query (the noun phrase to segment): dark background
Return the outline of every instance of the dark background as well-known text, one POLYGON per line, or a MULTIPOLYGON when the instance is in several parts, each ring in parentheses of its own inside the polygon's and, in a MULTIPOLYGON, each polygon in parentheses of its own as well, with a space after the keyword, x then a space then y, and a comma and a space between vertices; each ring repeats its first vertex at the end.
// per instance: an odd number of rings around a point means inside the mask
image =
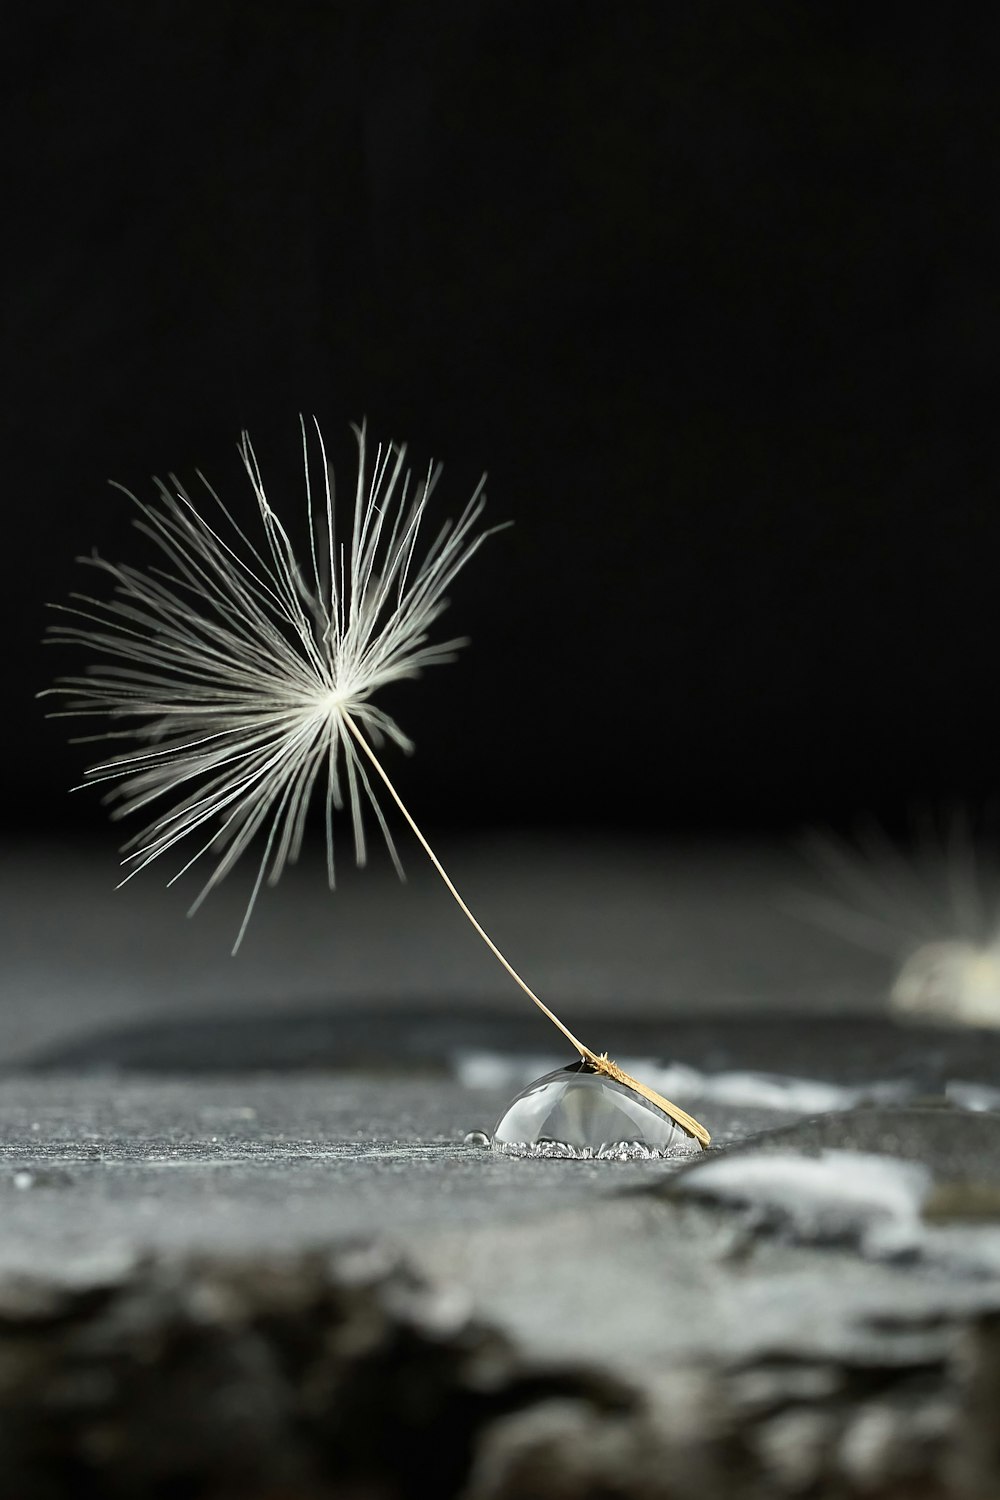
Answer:
POLYGON ((354 457, 348 422, 366 415, 373 435, 407 440, 415 463, 446 461, 437 514, 453 513, 486 467, 492 519, 513 519, 456 584, 448 627, 473 637, 460 663, 400 687, 389 705, 419 746, 398 781, 427 824, 782 833, 803 821, 840 824, 864 808, 891 825, 915 804, 984 799, 995 786, 1000 345, 996 9, 722 3, 464 0, 457 4, 200 2, 25 6, 5 23, 6 315, 4 634, 7 649, 3 819, 23 831, 107 830, 95 795, 66 796, 88 758, 31 696, 77 660, 39 647, 46 601, 82 583, 72 557, 93 548, 123 561, 148 555, 108 477, 145 492, 150 473, 205 471, 242 515, 253 506, 234 448, 247 426, 279 512, 301 504, 297 412, 319 414, 344 483, 354 457))

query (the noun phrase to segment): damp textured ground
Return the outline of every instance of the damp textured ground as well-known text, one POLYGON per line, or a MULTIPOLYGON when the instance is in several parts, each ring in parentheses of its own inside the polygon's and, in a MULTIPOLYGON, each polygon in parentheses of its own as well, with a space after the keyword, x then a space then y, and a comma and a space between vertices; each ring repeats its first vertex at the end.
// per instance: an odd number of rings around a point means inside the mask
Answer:
MULTIPOLYGON (((293 882, 269 910, 270 957, 219 971, 215 1007, 197 990, 203 935, 185 952, 162 891, 136 900, 140 931, 123 932, 98 868, 38 855, 5 873, 13 939, 4 957, 0 1028, 8 1048, 0 1085, 0 1459, 4 1492, 19 1500, 172 1495, 251 1500, 431 1494, 468 1500, 641 1496, 659 1500, 946 1500, 997 1500, 1000 1472, 1000 1032, 903 1028, 885 1017, 871 960, 812 943, 780 910, 786 871, 767 853, 656 861, 648 852, 571 857, 543 848, 529 862, 542 891, 568 885, 564 899, 535 897, 527 944, 550 992, 575 982, 547 952, 545 931, 579 937, 592 972, 577 1001, 581 1033, 709 1126, 713 1149, 655 1161, 515 1159, 470 1143, 527 1082, 565 1061, 555 1037, 502 991, 429 996, 419 975, 476 968, 443 908, 412 954, 403 936, 378 950, 381 991, 320 986, 322 897, 293 882), (636 933, 672 901, 687 901, 682 917, 642 948, 636 933), (631 966, 603 1010, 616 923, 631 966), (719 902, 727 915, 730 944, 712 969, 719 902), (281 992, 277 973, 297 947, 307 960, 281 992), (604 931, 593 921, 602 888, 611 913, 604 931)), ((386 888, 348 888, 348 917, 373 936, 386 888)), ((485 855, 471 876, 510 918, 518 894, 485 855)), ((323 961, 361 973, 362 953, 337 926, 323 961)), ((434 910, 419 878, 411 895, 422 912, 434 910)))

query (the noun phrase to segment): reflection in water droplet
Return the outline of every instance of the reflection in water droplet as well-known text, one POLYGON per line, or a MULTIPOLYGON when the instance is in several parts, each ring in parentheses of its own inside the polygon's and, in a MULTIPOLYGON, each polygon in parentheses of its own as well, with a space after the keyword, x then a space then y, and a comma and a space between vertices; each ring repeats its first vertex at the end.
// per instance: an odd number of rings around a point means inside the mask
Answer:
POLYGON ((467 1146, 484 1148, 490 1146, 491 1142, 490 1137, 486 1132, 479 1130, 472 1130, 465 1135, 463 1143, 467 1146))
POLYGON ((509 1155, 585 1159, 649 1159, 701 1151, 698 1142, 684 1132, 669 1116, 628 1087, 576 1063, 535 1080, 514 1099, 500 1119, 493 1134, 492 1149, 509 1155))

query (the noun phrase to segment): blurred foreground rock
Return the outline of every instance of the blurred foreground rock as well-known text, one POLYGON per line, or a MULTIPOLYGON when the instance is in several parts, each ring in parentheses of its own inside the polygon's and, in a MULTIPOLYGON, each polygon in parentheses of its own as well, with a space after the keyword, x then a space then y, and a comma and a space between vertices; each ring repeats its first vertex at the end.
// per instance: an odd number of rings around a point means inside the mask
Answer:
POLYGON ((299 1074, 194 1079, 43 1074, 0 1080, 0 1472, 12 1500, 190 1496, 202 1500, 295 1500, 432 1495, 443 1500, 639 1497, 668 1500, 996 1500, 1000 1492, 1000 1209, 997 1198, 1000 1114, 947 1106, 866 1107, 800 1120, 704 1102, 709 1125, 734 1144, 678 1164, 518 1161, 460 1145, 464 1129, 491 1121, 504 1098, 441 1079, 299 1074))
POLYGON ((0 1313, 0 1452, 5 1494, 17 1497, 183 1495, 269 1500, 320 1500, 336 1496, 463 1496, 467 1500, 641 1496, 669 1500, 780 1496, 974 1497, 989 1500, 1000 1492, 1000 1315, 983 1316, 938 1331, 922 1355, 908 1363, 824 1363, 775 1353, 726 1372, 663 1369, 655 1381, 631 1384, 594 1368, 527 1366, 511 1343, 471 1314, 465 1297, 427 1282, 384 1254, 370 1249, 273 1263, 149 1262, 120 1280, 63 1293, 30 1281, 6 1283, 0 1313))

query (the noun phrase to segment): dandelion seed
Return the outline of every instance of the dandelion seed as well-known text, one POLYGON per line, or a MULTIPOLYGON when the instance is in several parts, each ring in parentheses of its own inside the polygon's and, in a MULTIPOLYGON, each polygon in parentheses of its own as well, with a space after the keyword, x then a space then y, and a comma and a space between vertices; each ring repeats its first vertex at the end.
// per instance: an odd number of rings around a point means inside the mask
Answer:
POLYGON ((452 659, 462 640, 432 641, 430 632, 447 606, 445 591, 490 533, 477 529, 485 504, 482 480, 454 525, 445 524, 426 546, 420 542, 425 513, 442 470, 435 465, 414 485, 401 445, 379 445, 372 456, 363 427, 355 430, 359 454, 352 523, 347 539, 338 534, 331 472, 318 423, 312 435, 301 421, 309 556, 302 567, 282 522, 269 503, 249 437, 244 433, 238 450, 256 501, 263 540, 255 543, 200 473, 211 505, 202 512, 175 477, 157 482, 158 501, 146 502, 124 490, 140 511, 136 524, 159 548, 161 563, 143 570, 91 556, 80 560, 112 581, 109 599, 76 592, 47 639, 97 651, 101 662, 82 675, 59 678, 50 692, 67 700, 61 714, 94 716, 113 725, 87 739, 131 742, 131 747, 88 768, 85 784, 108 784, 113 817, 143 814, 147 823, 123 848, 128 880, 164 856, 187 851, 171 883, 203 860, 213 865, 192 912, 258 840, 264 844, 234 950, 239 948, 263 883, 274 884, 301 850, 309 804, 322 796, 329 885, 335 885, 335 824, 342 813, 350 816, 356 862, 366 862, 364 807, 370 808, 398 871, 403 872, 380 794, 392 800, 468 920, 520 988, 565 1036, 590 1068, 634 1089, 706 1146, 708 1133, 691 1117, 582 1044, 519 976, 474 917, 398 795, 377 753, 387 744, 413 748, 403 730, 373 699, 387 685, 452 659))
POLYGON ((808 841, 808 852, 825 877, 830 894, 797 900, 799 912, 861 947, 886 955, 897 964, 888 997, 891 1008, 903 1018, 936 1020, 976 1026, 1000 1026, 1000 905, 995 864, 985 853, 966 816, 957 812, 941 827, 926 819, 912 855, 899 848, 879 828, 866 827, 853 844, 814 834, 808 841))

